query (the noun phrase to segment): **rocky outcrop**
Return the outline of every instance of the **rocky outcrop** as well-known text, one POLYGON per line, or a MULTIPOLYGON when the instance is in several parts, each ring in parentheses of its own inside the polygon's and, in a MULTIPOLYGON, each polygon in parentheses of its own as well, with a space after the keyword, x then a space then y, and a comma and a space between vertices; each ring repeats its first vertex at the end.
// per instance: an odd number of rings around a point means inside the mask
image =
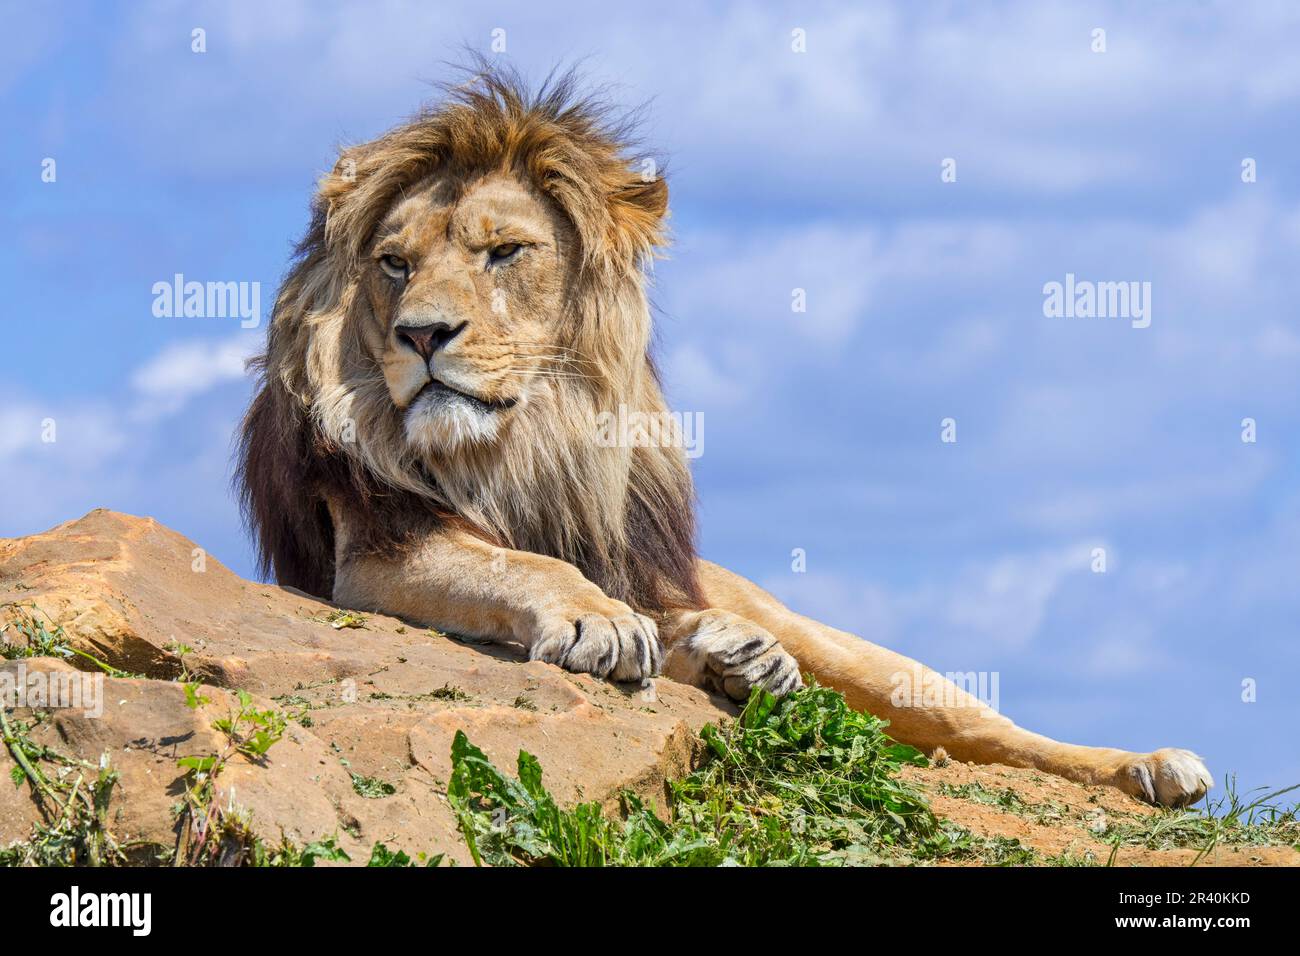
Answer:
MULTIPOLYGON (((177 847, 194 847, 193 829, 214 814, 191 803, 196 776, 179 763, 223 755, 224 763, 202 805, 238 822, 264 845, 304 847, 332 837, 356 864, 368 861, 373 845, 470 862, 446 796, 452 738, 460 729, 502 769, 512 769, 520 748, 538 756, 549 789, 561 803, 597 800, 613 811, 624 788, 663 806, 665 781, 686 774, 698 756, 698 728, 735 713, 730 703, 663 678, 647 688, 614 685, 524 660, 520 648, 473 644, 380 615, 358 615, 306 595, 241 579, 190 541, 152 520, 100 510, 40 535, 0 541, 0 637, 9 645, 0 664, 0 697, 21 686, 25 698, 1 701, 7 742, 0 750, 0 775, 16 777, 19 787, 0 780, 0 853, 16 842, 30 849, 67 804, 78 802, 103 766, 118 775, 101 822, 133 862, 161 862, 177 847), (263 753, 240 753, 218 723, 242 711, 275 716, 279 739, 263 753), (74 706, 52 707, 38 696, 51 686, 88 691, 74 706), (53 795, 43 801, 14 752, 49 779, 53 795)), ((941 761, 930 767, 907 767, 903 777, 925 793, 937 815, 962 829, 971 848, 939 862, 966 865, 1012 863, 1275 866, 1300 864, 1293 817, 1269 828, 1213 825, 1213 820, 1170 817, 1111 788, 1076 784, 1034 771, 941 761)))
MULTIPOLYGON (((303 845, 333 836, 357 863, 366 861, 372 844, 468 860, 445 795, 452 737, 460 728, 500 766, 511 767, 520 748, 539 756, 549 787, 560 801, 597 800, 612 806, 624 787, 662 804, 665 780, 685 773, 692 761, 698 727, 734 712, 725 701, 662 678, 645 688, 618 686, 524 659, 518 648, 471 644, 381 615, 355 615, 303 594, 239 578, 195 544, 151 519, 98 510, 42 534, 0 542, 0 622, 34 620, 62 629, 61 641, 131 676, 104 677, 101 714, 74 708, 52 709, 28 731, 31 742, 94 765, 105 759, 119 774, 108 815, 116 838, 173 847, 186 777, 177 760, 219 753, 229 740, 212 722, 239 709, 235 691, 252 694, 252 708, 289 715, 283 737, 261 758, 234 753, 216 780, 220 805, 237 809, 262 840, 303 845), (206 704, 190 707, 184 684, 202 680, 206 704)), ((0 786, 0 846, 26 839, 42 816, 29 787, 0 786)), ((1 662, 11 677, 98 670, 87 657, 64 654, 1 662)), ((0 771, 8 775, 15 764, 8 748, 0 749, 0 771)), ((10 625, 3 639, 30 643, 30 636, 10 625)))

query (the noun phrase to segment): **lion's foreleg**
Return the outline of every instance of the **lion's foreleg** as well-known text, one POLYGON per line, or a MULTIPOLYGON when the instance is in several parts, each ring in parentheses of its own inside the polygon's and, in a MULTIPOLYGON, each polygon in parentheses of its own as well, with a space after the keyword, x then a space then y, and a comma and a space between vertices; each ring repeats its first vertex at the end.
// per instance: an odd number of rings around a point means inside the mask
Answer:
POLYGON ((802 686, 799 664, 771 633, 753 622, 723 609, 714 608, 702 611, 687 611, 669 615, 660 630, 669 649, 664 673, 673 679, 725 694, 738 702, 745 700, 753 687, 760 686, 777 695, 784 695, 802 686))
POLYGON ((402 555, 377 554, 351 548, 342 534, 336 558, 334 601, 349 607, 379 611, 442 630, 502 642, 516 642, 526 649, 530 659, 547 661, 571 670, 622 681, 639 680, 657 673, 662 663, 662 649, 654 622, 619 601, 610 598, 569 563, 531 553, 496 548, 464 532, 450 529, 436 531, 402 555))

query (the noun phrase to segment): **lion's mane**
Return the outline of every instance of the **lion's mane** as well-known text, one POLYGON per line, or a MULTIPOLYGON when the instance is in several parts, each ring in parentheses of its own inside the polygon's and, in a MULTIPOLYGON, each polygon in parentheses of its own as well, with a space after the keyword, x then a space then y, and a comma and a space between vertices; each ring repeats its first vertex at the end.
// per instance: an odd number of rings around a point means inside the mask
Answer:
POLYGON ((446 89, 442 101, 374 141, 343 150, 333 172, 322 179, 312 205, 311 223, 276 298, 265 352, 251 363, 260 374, 259 388, 241 426, 237 480, 246 519, 255 533, 264 574, 309 593, 329 596, 333 587, 336 542, 325 499, 340 503, 358 529, 356 545, 379 552, 407 548, 440 522, 455 522, 502 547, 528 550, 572 562, 610 595, 644 609, 701 605, 695 558, 692 484, 681 450, 669 447, 600 447, 593 436, 593 414, 625 408, 654 414, 666 410, 650 350, 651 324, 643 271, 663 239, 667 192, 662 177, 643 178, 629 157, 631 127, 596 98, 580 97, 572 74, 551 80, 531 95, 517 75, 478 65, 470 82, 446 89), (401 416, 387 393, 379 367, 363 346, 360 311, 368 307, 359 291, 360 260, 380 219, 404 189, 443 169, 463 173, 509 171, 548 195, 571 221, 581 247, 562 323, 566 344, 582 359, 579 367, 554 377, 550 400, 522 407, 500 442, 433 459, 418 455, 403 440, 401 416))

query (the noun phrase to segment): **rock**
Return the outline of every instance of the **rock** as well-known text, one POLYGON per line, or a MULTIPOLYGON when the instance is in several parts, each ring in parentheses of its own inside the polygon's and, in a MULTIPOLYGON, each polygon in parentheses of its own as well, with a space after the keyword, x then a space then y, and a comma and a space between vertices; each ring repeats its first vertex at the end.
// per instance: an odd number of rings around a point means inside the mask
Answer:
MULTIPOLYGON (((1163 811, 1110 787, 1075 783, 1034 770, 996 765, 977 765, 951 761, 943 766, 905 767, 900 777, 925 792, 936 815, 970 832, 976 840, 1014 842, 1014 848, 1035 852, 1038 863, 1132 866, 1300 866, 1300 851, 1278 832, 1268 845, 1259 845, 1260 834, 1226 830, 1214 843, 1191 827, 1184 831, 1184 839, 1172 839, 1167 814, 1181 815, 1184 811, 1163 811), (1146 842, 1144 836, 1164 831, 1165 838, 1146 842), (1127 830, 1131 839, 1116 841, 1127 830)), ((958 861, 958 865, 989 865, 1000 861, 997 852, 958 861)))
MULTIPOLYGON (((393 848, 469 860, 445 797, 452 737, 460 728, 501 767, 512 768, 520 748, 539 757, 549 789, 562 801, 596 800, 612 808, 624 787, 662 805, 665 781, 688 771, 696 754, 697 729, 735 713, 728 703, 697 689, 659 678, 651 689, 613 685, 538 662, 525 663, 518 648, 469 644, 380 615, 346 618, 331 604, 284 589, 241 579, 182 536, 151 519, 98 510, 43 534, 0 541, 0 622, 31 615, 63 628, 69 644, 134 677, 104 677, 102 715, 88 716, 75 709, 57 709, 30 731, 32 741, 97 766, 104 755, 120 776, 109 811, 113 833, 172 847, 177 837, 174 807, 185 789, 177 758, 218 753, 229 741, 211 722, 240 708, 234 691, 250 692, 253 706, 297 717, 260 762, 235 753, 216 780, 222 805, 242 810, 261 839, 276 845, 283 835, 298 845, 333 836, 358 864, 377 840, 393 848), (396 792, 376 799, 362 796, 353 785, 353 774, 390 784, 396 792), (207 704, 190 708, 180 678, 203 680, 207 704)), ((40 814, 28 788, 0 783, 0 846, 27 839, 40 814)), ((31 675, 97 670, 91 661, 78 656, 3 662, 12 683, 20 665, 31 675)), ((14 767, 8 749, 0 749, 0 773, 14 767)), ((30 719, 31 711, 18 709, 12 719, 30 719)))

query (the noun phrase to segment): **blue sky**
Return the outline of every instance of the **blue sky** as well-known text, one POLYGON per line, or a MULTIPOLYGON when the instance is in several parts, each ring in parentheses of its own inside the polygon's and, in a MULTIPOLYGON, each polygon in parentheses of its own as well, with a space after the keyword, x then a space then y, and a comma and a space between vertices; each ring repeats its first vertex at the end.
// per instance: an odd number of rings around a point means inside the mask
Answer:
POLYGON ((1300 58, 1300 8, 1288 3, 1017 4, 685 5, 354 3, 2 3, 0 199, 6 211, 5 379, 0 406, 0 536, 33 533, 100 506, 158 517, 246 575, 253 559, 228 489, 231 431, 250 393, 241 362, 262 337, 229 318, 155 318, 151 286, 178 273, 203 281, 261 282, 264 311, 305 221, 310 189, 340 144, 370 138, 414 110, 462 43, 489 53, 493 29, 505 30, 506 58, 534 76, 577 57, 626 104, 648 103, 646 138, 669 157, 674 251, 654 268, 661 356, 673 405, 705 415, 704 454, 693 463, 701 499, 703 552, 768 586, 796 608, 950 671, 999 671, 1002 710, 1030 728, 1072 741, 1141 749, 1188 746, 1247 787, 1300 783, 1300 587, 1300 316, 1300 58), (1043 286, 1070 273, 1087 280, 1151 282, 1152 323, 1044 317, 1043 286), (942 419, 956 419, 957 442, 939 441, 942 419), (206 30, 207 53, 191 52, 193 28, 206 30), (792 289, 806 290, 807 312, 791 312, 792 289), (1091 571, 1093 548, 1106 548, 1106 573, 1091 571), (1245 417, 1257 421, 1257 442, 1240 440, 1245 417), (57 422, 57 442, 41 442, 43 419, 57 422), (943 159, 956 160, 956 182, 940 181, 943 159), (806 30, 806 53, 790 49, 793 29, 806 30), (41 182, 43 159, 56 160, 56 182, 41 182), (1256 161, 1257 181, 1242 182, 1244 158, 1256 161), (807 553, 807 571, 792 571, 793 549, 807 553), (1106 52, 1092 52, 1095 28, 1105 29, 1106 52))

